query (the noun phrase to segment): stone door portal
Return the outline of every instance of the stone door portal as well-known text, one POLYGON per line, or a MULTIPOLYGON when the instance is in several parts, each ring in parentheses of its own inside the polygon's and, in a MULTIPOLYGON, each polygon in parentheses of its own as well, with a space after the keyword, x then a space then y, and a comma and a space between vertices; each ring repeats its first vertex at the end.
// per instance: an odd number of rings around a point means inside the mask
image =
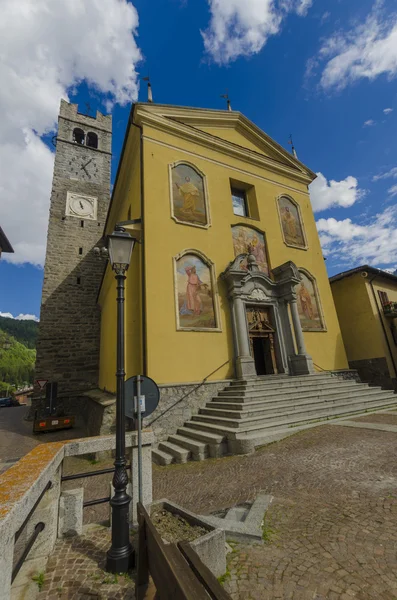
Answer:
POLYGON ((253 357, 255 363, 256 375, 264 375, 277 374, 278 370, 277 365, 274 344, 275 331, 270 322, 269 308, 263 307, 246 307, 251 356, 253 357))

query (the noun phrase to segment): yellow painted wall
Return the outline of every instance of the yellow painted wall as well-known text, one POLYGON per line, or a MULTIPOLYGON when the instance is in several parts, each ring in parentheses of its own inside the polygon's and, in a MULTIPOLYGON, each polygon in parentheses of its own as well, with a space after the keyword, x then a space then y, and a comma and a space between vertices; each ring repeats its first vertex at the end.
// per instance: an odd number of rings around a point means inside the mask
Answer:
POLYGON ((385 356, 380 329, 372 307, 367 287, 367 280, 359 273, 331 283, 331 287, 348 360, 353 361, 380 357, 385 356))
MULTIPOLYGON (((331 287, 343 337, 348 360, 354 361, 385 357, 392 377, 396 376, 390 350, 397 365, 397 347, 394 342, 390 329, 391 319, 384 316, 378 292, 383 291, 387 293, 390 301, 397 302, 397 285, 390 280, 377 276, 374 280, 371 272, 365 279, 361 273, 353 275, 332 283, 331 287), (382 326, 382 321, 384 326, 389 344, 387 344, 382 326), (371 279, 375 295, 375 299, 371 287, 371 279)), ((397 319, 394 321, 397 327, 397 319)))
POLYGON ((395 365, 397 365, 397 347, 393 339, 390 327, 393 322, 397 328, 397 319, 391 319, 388 317, 384 317, 378 292, 381 291, 386 292, 390 301, 397 302, 397 284, 388 279, 384 279, 380 277, 376 277, 372 283, 375 293, 375 297, 370 289, 369 278, 367 280, 367 286, 372 308, 378 325, 378 329, 381 333, 383 352, 382 356, 385 356, 387 361, 389 370, 391 377, 396 377, 397 375, 395 365), (388 345, 384 336, 384 331, 386 332, 388 343, 388 345), (380 309, 381 317, 379 314, 378 307, 380 309), (381 320, 383 322, 384 330, 382 327, 381 320), (392 356, 394 360, 394 364, 393 363, 392 356))
MULTIPOLYGON (((127 377, 138 374, 142 369, 142 317, 141 294, 141 255, 142 249, 140 244, 136 244, 132 254, 131 262, 125 283, 125 368, 127 377)), ((141 217, 140 193, 140 160, 139 135, 138 130, 132 129, 126 146, 116 189, 106 229, 106 234, 112 233, 116 223, 127 220, 130 211, 131 220, 141 217)), ((101 388, 112 392, 116 391, 116 330, 117 325, 116 300, 117 291, 114 274, 108 264, 99 298, 101 309, 100 375, 99 384, 101 388)))
MULTIPOLYGON (((146 273, 147 295, 148 375, 159 383, 200 381, 229 359, 230 364, 216 371, 209 379, 220 379, 232 376, 232 332, 228 304, 223 283, 218 280, 222 332, 196 332, 176 331, 176 314, 172 257, 189 248, 200 250, 215 263, 217 278, 234 257, 231 229, 231 225, 241 223, 254 226, 266 232, 271 269, 289 260, 309 271, 316 278, 327 327, 327 332, 309 332, 304 334, 308 351, 317 365, 323 369, 347 369, 347 361, 306 185, 239 160, 144 125, 144 162, 146 273), (175 223, 170 217, 170 190, 168 164, 184 159, 195 164, 207 177, 212 226, 207 230, 175 223), (309 246, 307 251, 290 248, 283 243, 276 203, 277 196, 287 191, 300 205, 309 246), (233 212, 230 191, 230 178, 255 186, 260 219, 256 220, 235 216, 233 212)), ((245 139, 240 135, 240 145, 245 139)))

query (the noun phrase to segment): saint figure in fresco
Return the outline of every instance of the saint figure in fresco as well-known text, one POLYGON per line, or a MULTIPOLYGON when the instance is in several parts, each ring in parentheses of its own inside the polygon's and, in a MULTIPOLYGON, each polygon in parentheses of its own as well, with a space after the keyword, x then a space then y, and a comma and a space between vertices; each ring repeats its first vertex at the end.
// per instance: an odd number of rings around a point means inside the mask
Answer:
POLYGON ((298 293, 303 313, 308 320, 314 320, 314 313, 311 295, 305 286, 303 282, 302 282, 298 290, 298 293))
POLYGON ((258 237, 254 234, 250 247, 250 251, 255 257, 256 261, 259 266, 263 266, 263 264, 266 264, 266 260, 263 245, 259 242, 258 237))
POLYGON ((293 239, 297 239, 297 224, 296 220, 294 216, 288 207, 283 207, 283 220, 284 228, 286 236, 287 236, 293 239))
POLYGON ((196 201, 199 197, 199 191, 197 187, 191 182, 190 177, 186 176, 185 179, 186 183, 180 185, 176 183, 179 193, 183 199, 183 205, 181 211, 187 215, 194 216, 196 208, 196 201))
POLYGON ((185 270, 188 279, 186 291, 186 295, 184 303, 180 310, 180 315, 187 315, 189 314, 200 315, 202 308, 202 302, 199 291, 203 287, 208 289, 208 285, 202 282, 196 272, 196 266, 190 266, 185 268, 185 270))
POLYGON ((240 228, 238 231, 238 236, 234 240, 235 256, 247 253, 247 246, 248 246, 246 238, 245 231, 240 228))

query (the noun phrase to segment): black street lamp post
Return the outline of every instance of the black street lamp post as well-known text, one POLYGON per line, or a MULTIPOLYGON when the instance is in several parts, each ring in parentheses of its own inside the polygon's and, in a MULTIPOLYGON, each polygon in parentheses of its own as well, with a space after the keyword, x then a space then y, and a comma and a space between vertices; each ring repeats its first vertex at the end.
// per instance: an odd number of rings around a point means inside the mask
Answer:
POLYGON ((115 230, 108 238, 109 259, 117 281, 117 369, 116 373, 117 383, 116 410, 116 445, 115 470, 113 478, 114 495, 110 501, 112 512, 112 540, 111 547, 107 553, 106 570, 113 573, 125 573, 131 568, 133 560, 133 550, 130 542, 129 531, 129 506, 131 498, 126 491, 128 480, 125 455, 125 416, 124 393, 125 370, 124 335, 124 286, 133 248, 136 240, 121 227, 116 226, 115 230))

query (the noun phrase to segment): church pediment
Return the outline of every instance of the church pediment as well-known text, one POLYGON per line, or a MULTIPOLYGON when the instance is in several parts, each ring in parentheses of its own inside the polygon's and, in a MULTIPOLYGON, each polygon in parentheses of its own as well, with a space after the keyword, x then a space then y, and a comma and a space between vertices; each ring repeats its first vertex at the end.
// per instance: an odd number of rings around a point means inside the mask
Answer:
POLYGON ((138 103, 135 118, 138 123, 156 119, 158 127, 162 122, 164 128, 175 128, 189 136, 195 136, 215 149, 223 150, 229 153, 241 154, 247 160, 266 161, 267 165, 276 169, 287 169, 291 173, 304 178, 309 182, 315 179, 316 175, 308 168, 252 122, 238 111, 216 110, 183 107, 145 103, 138 103))

